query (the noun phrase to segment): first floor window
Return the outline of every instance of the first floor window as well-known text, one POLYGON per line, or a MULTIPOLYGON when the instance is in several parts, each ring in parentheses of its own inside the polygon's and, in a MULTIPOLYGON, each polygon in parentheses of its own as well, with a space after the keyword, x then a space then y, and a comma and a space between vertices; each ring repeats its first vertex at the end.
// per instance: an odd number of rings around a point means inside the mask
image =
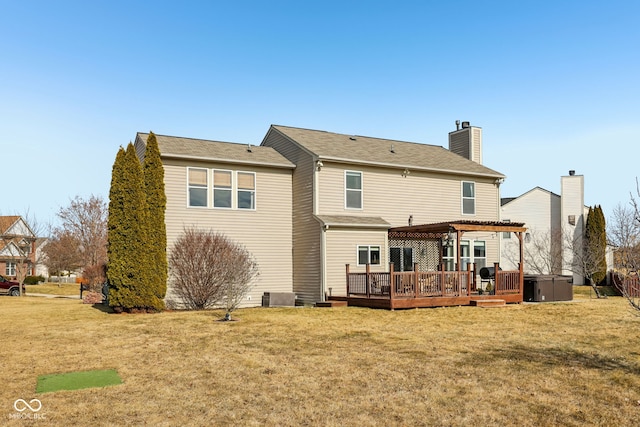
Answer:
POLYGON ((207 192, 208 194, 207 185, 207 169, 188 168, 188 182, 189 206, 194 207, 207 207, 207 192))
MULTIPOLYGON (((481 268, 486 266, 486 245, 484 241, 474 241, 464 240, 460 242, 460 271, 466 271, 469 263, 475 263, 476 272, 481 268)), ((443 246, 443 261, 446 271, 455 271, 456 267, 455 263, 456 259, 455 252, 455 242, 451 241, 443 246)))
POLYGON ((380 246, 366 246, 358 246, 358 265, 365 265, 367 264, 378 265, 381 263, 380 254, 380 246))
POLYGON ((7 262, 6 265, 5 271, 5 275, 10 276, 15 276, 16 274, 16 263, 14 262, 7 262))
POLYGON ((474 248, 473 257, 473 261, 476 265, 476 271, 478 271, 482 268, 486 266, 486 245, 484 241, 473 241, 474 248))
POLYGON ((413 248, 409 247, 391 247, 390 250, 390 260, 394 265, 394 271, 413 271, 413 248))

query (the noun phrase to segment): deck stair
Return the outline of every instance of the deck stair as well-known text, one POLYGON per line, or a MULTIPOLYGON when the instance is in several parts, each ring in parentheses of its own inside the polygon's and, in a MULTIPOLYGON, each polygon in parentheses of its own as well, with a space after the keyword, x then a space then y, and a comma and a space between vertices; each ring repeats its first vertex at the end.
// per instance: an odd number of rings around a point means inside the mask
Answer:
POLYGON ((325 301, 316 302, 314 307, 345 307, 349 304, 348 303, 347 301, 337 300, 329 300, 325 301))
POLYGON ((480 299, 478 300, 473 300, 469 303, 473 306, 481 307, 485 308, 496 307, 502 307, 506 306, 506 301, 502 299, 480 299))

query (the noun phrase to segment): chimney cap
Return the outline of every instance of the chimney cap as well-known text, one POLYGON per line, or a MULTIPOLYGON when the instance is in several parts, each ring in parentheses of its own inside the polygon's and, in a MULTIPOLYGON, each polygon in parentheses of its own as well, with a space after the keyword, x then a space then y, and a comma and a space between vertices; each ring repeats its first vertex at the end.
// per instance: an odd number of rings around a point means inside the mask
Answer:
POLYGON ((470 122, 468 121, 463 121, 462 123, 462 127, 463 129, 471 127, 470 126, 470 122))
POLYGON ((569 170, 569 176, 574 176, 575 174, 575 170, 569 170))

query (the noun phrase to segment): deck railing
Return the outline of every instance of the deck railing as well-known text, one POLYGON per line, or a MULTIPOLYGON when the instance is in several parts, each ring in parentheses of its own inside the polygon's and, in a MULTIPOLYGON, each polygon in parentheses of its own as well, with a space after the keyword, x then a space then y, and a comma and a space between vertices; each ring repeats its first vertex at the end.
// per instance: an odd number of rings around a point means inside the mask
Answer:
POLYGON ((521 292, 520 285, 520 273, 518 270, 512 271, 502 271, 494 270, 498 272, 495 277, 495 294, 497 295, 516 294, 521 292))
POLYGON ((463 296, 475 291, 475 272, 470 268, 466 271, 418 271, 416 264, 413 271, 403 272, 393 272, 393 264, 390 265, 390 272, 370 272, 370 265, 366 265, 366 272, 350 273, 348 263, 346 267, 347 291, 348 296, 354 295, 371 297, 414 298, 442 296, 463 296))
MULTIPOLYGON (((371 272, 368 264, 365 272, 351 273, 347 263, 346 268, 346 284, 347 296, 356 296, 396 298, 415 298, 469 296, 477 291, 476 275, 470 263, 466 271, 419 271, 416 263, 413 271, 397 272, 393 270, 393 263, 389 266, 390 272, 371 272)), ((520 270, 504 271, 494 268, 497 273, 494 279, 492 294, 499 295, 517 294, 522 292, 520 270)))

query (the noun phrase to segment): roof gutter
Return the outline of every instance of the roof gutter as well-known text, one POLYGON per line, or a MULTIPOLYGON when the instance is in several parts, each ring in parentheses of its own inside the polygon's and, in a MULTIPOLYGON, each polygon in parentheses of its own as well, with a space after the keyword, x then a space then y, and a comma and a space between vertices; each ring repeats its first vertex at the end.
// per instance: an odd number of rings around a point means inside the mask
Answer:
POLYGON ((361 161, 343 158, 319 156, 319 160, 328 161, 339 163, 379 166, 396 169, 403 169, 407 168, 416 171, 435 172, 456 175, 460 175, 475 176, 491 178, 506 178, 505 175, 498 173, 489 173, 473 172, 456 170, 422 167, 420 166, 404 165, 380 162, 361 161))
POLYGON ((273 163, 267 162, 261 162, 242 160, 233 160, 226 158, 220 158, 184 155, 161 153, 161 158, 169 159, 184 160, 191 160, 211 162, 216 162, 230 164, 238 164, 260 166, 279 168, 286 169, 295 169, 296 165, 292 164, 273 163))

